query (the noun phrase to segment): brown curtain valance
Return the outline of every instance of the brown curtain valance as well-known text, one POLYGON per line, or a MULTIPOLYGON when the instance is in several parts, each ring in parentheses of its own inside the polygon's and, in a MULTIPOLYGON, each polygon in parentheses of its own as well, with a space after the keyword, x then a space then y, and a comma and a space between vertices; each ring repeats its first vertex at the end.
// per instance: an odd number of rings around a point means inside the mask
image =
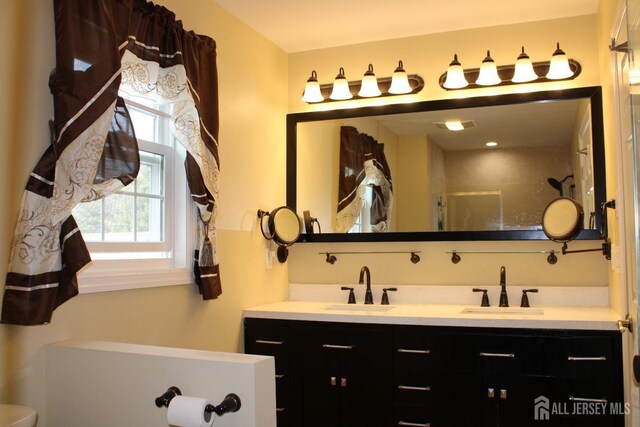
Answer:
POLYGON ((393 199, 391 173, 384 151, 384 145, 379 143, 372 137, 358 131, 354 126, 342 126, 340 130, 340 164, 338 186, 338 204, 336 222, 336 232, 348 232, 354 225, 364 205, 365 191, 365 186, 371 186, 373 198, 370 213, 370 224, 373 232, 388 231, 388 219, 391 211, 393 199))
POLYGON ((112 193, 135 179, 140 164, 134 128, 124 103, 118 96, 119 89, 133 95, 143 95, 156 98, 159 104, 172 104, 171 128, 176 140, 186 148, 185 170, 192 197, 199 214, 199 231, 194 274, 204 299, 216 298, 221 292, 216 246, 215 220, 217 209, 219 167, 218 144, 218 98, 215 42, 210 38, 184 30, 172 11, 144 0, 55 0, 56 67, 49 80, 54 100, 54 119, 52 125, 52 143, 35 168, 28 181, 13 241, 2 309, 2 322, 23 325, 48 323, 55 308, 78 293, 76 273, 91 260, 71 212, 78 203, 98 199, 112 193))

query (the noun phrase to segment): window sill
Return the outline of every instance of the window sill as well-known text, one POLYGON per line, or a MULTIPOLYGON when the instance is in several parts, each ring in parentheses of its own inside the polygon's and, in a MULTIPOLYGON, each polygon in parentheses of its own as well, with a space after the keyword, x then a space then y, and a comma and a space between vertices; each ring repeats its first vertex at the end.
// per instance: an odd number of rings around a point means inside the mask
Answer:
POLYGON ((193 278, 190 270, 185 268, 161 268, 150 270, 139 270, 124 272, 115 272, 112 270, 94 270, 90 269, 78 275, 79 289, 80 294, 148 288, 181 285, 193 283, 193 278))

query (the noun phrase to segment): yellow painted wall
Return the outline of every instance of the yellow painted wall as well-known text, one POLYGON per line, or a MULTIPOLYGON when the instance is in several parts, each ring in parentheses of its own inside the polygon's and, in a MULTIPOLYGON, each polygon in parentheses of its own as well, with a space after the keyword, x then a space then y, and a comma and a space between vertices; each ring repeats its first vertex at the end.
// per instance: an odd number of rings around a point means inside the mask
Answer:
MULTIPOLYGON (((270 209, 285 203, 285 115, 287 111, 287 55, 213 2, 208 0, 161 0, 156 2, 175 12, 186 28, 213 37, 217 43, 219 80, 221 183, 218 220, 219 248, 223 294, 218 300, 203 302, 193 285, 80 295, 55 310, 51 325, 31 327, 0 326, 0 402, 17 402, 45 410, 38 383, 41 379, 39 360, 44 343, 70 338, 82 338, 222 351, 241 350, 241 316, 243 307, 286 299, 287 267, 275 261, 271 270, 265 268, 265 241, 257 227, 256 212, 257 208, 270 209)), ((31 0, 2 0, 0 16, 0 51, 4 59, 0 63, 0 194, 3 208, 0 212, 0 277, 5 277, 10 243, 24 186, 32 168, 49 143, 47 121, 52 115, 52 99, 48 89, 48 74, 54 67, 53 1, 31 0)))
POLYGON ((383 104, 488 95, 517 91, 550 90, 561 88, 600 85, 599 52, 597 46, 596 15, 586 15, 578 17, 433 34, 295 53, 289 55, 289 112, 298 112, 383 104), (438 86, 438 79, 445 71, 456 52, 464 68, 479 68, 488 48, 497 65, 514 64, 523 45, 533 61, 548 61, 555 49, 558 41, 569 57, 578 60, 582 65, 582 75, 571 81, 453 91, 446 91, 438 86), (310 105, 303 102, 300 97, 311 71, 316 70, 320 84, 332 82, 340 67, 344 67, 348 80, 360 80, 371 62, 377 77, 389 77, 401 59, 408 74, 420 74, 425 82, 425 88, 418 94, 365 100, 334 102, 310 105))
MULTIPOLYGON (((312 111, 370 105, 489 95, 521 91, 546 90, 601 85, 601 74, 609 71, 601 67, 602 39, 598 32, 599 25, 603 28, 608 25, 594 14, 579 17, 434 34, 289 54, 289 108, 291 112, 312 111), (556 46, 558 41, 567 54, 581 63, 583 72, 575 79, 570 81, 454 91, 446 91, 439 87, 438 80, 456 52, 464 68, 478 68, 488 49, 498 65, 513 64, 523 45, 533 61, 548 61, 556 46), (344 67, 348 79, 359 80, 370 62, 379 77, 390 76, 401 58, 408 73, 417 73, 425 79, 425 88, 418 94, 367 100, 337 102, 309 105, 300 101, 300 94, 311 71, 316 69, 320 83, 331 83, 339 67, 344 67)), ((599 253, 561 256, 556 266, 547 264, 544 254, 512 254, 466 255, 461 263, 453 265, 446 251, 457 250, 502 251, 560 250, 560 245, 549 241, 534 242, 407 242, 371 244, 310 244, 292 246, 289 267, 289 280, 294 283, 354 283, 358 269, 365 264, 371 268, 374 284, 410 284, 497 285, 500 265, 506 265, 510 283, 516 285, 547 286, 555 285, 578 286, 608 286, 610 263, 599 253), (421 250, 422 263, 410 264, 408 255, 350 255, 339 257, 337 264, 329 265, 316 253, 326 251, 421 250)), ((573 248, 592 248, 593 242, 573 242, 573 248)), ((607 157, 614 157, 612 146, 607 144, 607 157)), ((609 194, 616 189, 609 184, 609 194)))

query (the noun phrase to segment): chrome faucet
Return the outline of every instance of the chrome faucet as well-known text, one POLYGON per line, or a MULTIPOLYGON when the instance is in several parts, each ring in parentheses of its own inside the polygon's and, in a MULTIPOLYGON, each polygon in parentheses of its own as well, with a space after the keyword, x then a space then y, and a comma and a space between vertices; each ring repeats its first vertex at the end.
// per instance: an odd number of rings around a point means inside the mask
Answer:
POLYGON ((501 290, 499 302, 499 307, 509 307, 507 291, 506 290, 506 270, 504 266, 502 266, 500 270, 500 282, 501 290))
POLYGON ((367 266, 362 266, 359 277, 359 284, 364 284, 364 275, 366 272, 366 288, 365 299, 364 304, 373 304, 373 299, 371 289, 371 284, 370 271, 367 266))

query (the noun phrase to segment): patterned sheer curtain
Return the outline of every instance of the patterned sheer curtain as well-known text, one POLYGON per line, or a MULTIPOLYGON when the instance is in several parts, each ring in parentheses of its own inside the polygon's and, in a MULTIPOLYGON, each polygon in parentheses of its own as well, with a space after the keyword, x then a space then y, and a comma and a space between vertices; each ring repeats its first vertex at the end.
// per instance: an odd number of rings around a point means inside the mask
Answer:
POLYGON ((389 219, 393 202, 393 194, 391 174, 384 152, 384 145, 379 143, 372 137, 359 131, 353 126, 342 126, 340 132, 340 161, 338 199, 338 205, 336 221, 336 232, 348 232, 356 222, 363 208, 365 201, 365 191, 367 186, 372 187, 372 197, 370 213, 370 223, 372 231, 377 232, 389 231, 389 219))
POLYGON ((217 299, 221 291, 216 245, 215 220, 217 209, 219 166, 218 147, 218 98, 215 42, 211 38, 186 31, 170 10, 143 0, 54 0, 56 39, 56 67, 49 80, 54 100, 54 119, 51 124, 52 141, 28 180, 13 240, 2 308, 2 323, 29 325, 49 323, 54 309, 78 293, 76 273, 92 259, 70 212, 79 202, 95 200, 110 194, 131 182, 138 174, 139 156, 133 126, 124 102, 118 95, 119 91, 156 98, 158 104, 172 104, 171 128, 177 141, 186 148, 185 170, 192 198, 198 210, 198 247, 195 258, 194 274, 203 299, 217 299))

